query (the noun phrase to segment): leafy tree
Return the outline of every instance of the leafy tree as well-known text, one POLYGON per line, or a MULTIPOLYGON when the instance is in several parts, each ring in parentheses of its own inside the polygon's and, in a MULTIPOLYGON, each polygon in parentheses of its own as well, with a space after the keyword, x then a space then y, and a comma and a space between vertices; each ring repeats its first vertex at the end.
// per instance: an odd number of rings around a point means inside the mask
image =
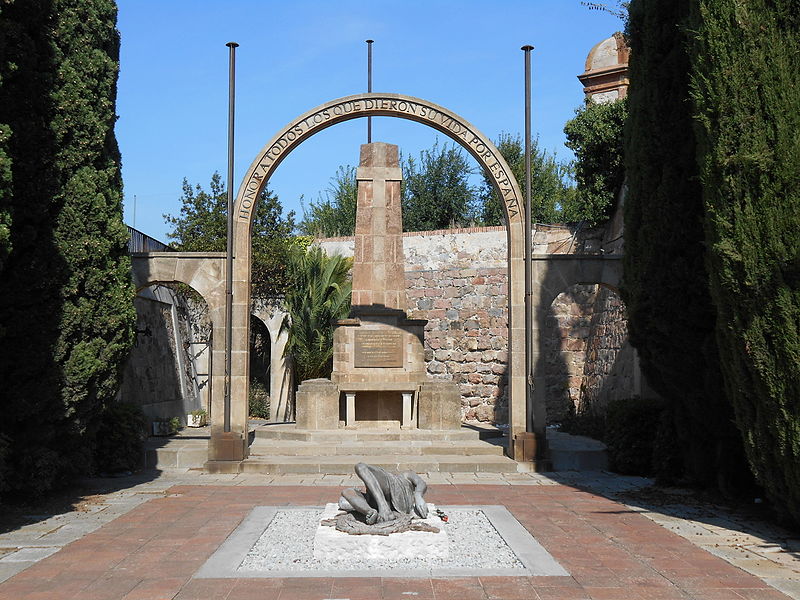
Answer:
POLYGON ((474 220, 476 191, 469 182, 469 177, 473 172, 468 161, 459 148, 452 145, 445 144, 440 148, 437 140, 431 150, 421 150, 418 163, 410 156, 403 164, 403 227, 405 231, 423 231, 465 226, 474 220))
POLYGON ((295 380, 298 384, 308 379, 329 377, 332 370, 333 346, 333 321, 346 317, 349 312, 352 284, 348 276, 353 260, 337 255, 329 257, 319 247, 313 246, 307 249, 294 248, 289 252, 288 275, 291 284, 286 295, 286 304, 290 318, 286 325, 289 329, 289 339, 285 352, 292 357, 295 371, 295 380))
POLYGON ((625 21, 628 16, 628 9, 630 5, 630 2, 616 2, 616 7, 610 7, 608 4, 604 3, 585 1, 581 1, 581 5, 588 7, 591 10, 596 10, 605 12, 625 21))
POLYGON ((567 137, 566 146, 575 152, 574 172, 577 185, 575 202, 570 205, 566 221, 585 220, 592 224, 607 220, 612 215, 625 178, 625 173, 623 161, 624 151, 623 147, 624 141, 623 128, 627 117, 628 105, 626 99, 610 103, 596 103, 589 101, 576 111, 576 116, 565 125, 564 131, 567 137))
MULTIPOLYGON (((290 211, 284 219, 282 212, 282 206, 277 197, 270 190, 266 189, 260 194, 252 226, 252 292, 255 296, 268 297, 282 294, 286 288, 287 282, 285 271, 288 249, 292 242, 290 238, 294 229, 294 211, 290 211)), ((180 216, 164 215, 164 219, 174 229, 166 235, 175 242, 181 251, 225 251, 227 243, 227 192, 219 174, 215 172, 212 176, 208 193, 198 184, 192 188, 187 179, 183 179, 180 216)))
MULTIPOLYGON (((437 141, 431 149, 421 151, 418 161, 410 157, 406 160, 400 158, 404 179, 402 189, 403 225, 405 231, 418 231, 448 228, 467 224, 474 221, 478 200, 476 196, 477 190, 468 182, 472 171, 468 161, 458 147, 446 145, 440 147, 437 141)), ((356 169, 351 166, 340 166, 323 198, 312 203, 300 226, 302 232, 309 235, 324 236, 341 236, 354 234, 357 197, 356 169)))
MULTIPOLYGON (((569 167, 558 162, 554 156, 539 148, 538 140, 533 140, 531 150, 531 175, 532 221, 540 223, 553 223, 563 219, 566 215, 573 217, 571 208, 574 200, 574 189, 565 183, 569 175, 569 167)), ((525 178, 525 164, 524 149, 521 137, 508 134, 501 134, 496 142, 497 148, 510 167, 524 194, 525 178)), ((500 198, 493 188, 489 174, 483 171, 483 187, 480 198, 481 202, 480 221, 486 226, 505 224, 505 215, 500 198)))
POLYGON ((696 107, 700 173, 705 205, 706 244, 711 294, 718 313, 716 332, 727 394, 732 402, 750 466, 780 512, 800 524, 800 233, 800 90, 796 81, 800 66, 800 15, 796 0, 700 0, 693 46, 692 96, 696 107))
POLYGON ((3 52, 0 92, 0 120, 4 125, 2 213, 12 247, 3 267, 3 292, 0 296, 0 361, 5 417, 0 424, 0 439, 6 440, 5 489, 17 492, 44 491, 92 467, 91 450, 102 408, 113 401, 119 382, 120 371, 132 343, 135 317, 127 244, 128 233, 122 221, 120 157, 114 133, 119 47, 115 3, 111 0, 35 0, 3 2, 0 17, 0 36, 3 52), (14 216, 9 230, 7 214, 14 216))
POLYGON ((321 237, 327 237, 350 236, 354 233, 357 198, 356 168, 348 165, 339 167, 336 174, 332 179, 324 198, 320 197, 317 203, 311 202, 309 213, 305 213, 304 217, 299 226, 300 231, 306 235, 321 237))
POLYGON ((628 97, 629 114, 625 138, 625 157, 628 191, 625 202, 625 245, 623 295, 627 308, 631 344, 638 349, 642 368, 651 386, 666 400, 673 415, 687 478, 700 485, 717 485, 724 491, 731 491, 746 479, 739 436, 732 424, 732 411, 724 392, 714 328, 717 316, 709 294, 709 280, 704 261, 705 246, 702 192, 698 176, 689 92, 689 58, 686 29, 690 24, 690 9, 694 0, 632 0, 630 7, 630 87, 628 97))

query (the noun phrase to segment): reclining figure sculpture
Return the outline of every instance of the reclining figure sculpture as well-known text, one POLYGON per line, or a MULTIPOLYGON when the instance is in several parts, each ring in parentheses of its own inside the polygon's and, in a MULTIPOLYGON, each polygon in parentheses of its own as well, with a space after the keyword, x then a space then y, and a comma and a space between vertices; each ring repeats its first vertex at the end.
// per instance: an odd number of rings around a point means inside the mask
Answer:
POLYGON ((426 483, 414 471, 405 471, 401 473, 392 473, 380 467, 358 462, 355 466, 356 475, 365 483, 366 493, 351 487, 343 490, 339 502, 339 508, 345 511, 359 513, 364 516, 365 522, 370 525, 392 521, 403 515, 414 516, 424 519, 428 516, 428 507, 423 497, 427 489, 426 483))

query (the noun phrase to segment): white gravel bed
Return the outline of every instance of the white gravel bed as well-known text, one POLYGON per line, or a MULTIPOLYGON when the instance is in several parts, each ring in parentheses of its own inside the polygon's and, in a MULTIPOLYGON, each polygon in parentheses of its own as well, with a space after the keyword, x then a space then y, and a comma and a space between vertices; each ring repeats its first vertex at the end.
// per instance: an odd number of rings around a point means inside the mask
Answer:
POLYGON ((450 522, 440 524, 450 539, 450 558, 378 560, 354 559, 344 556, 336 560, 318 561, 313 556, 313 541, 322 511, 318 509, 295 509, 291 510, 278 510, 266 529, 238 567, 238 571, 355 571, 373 569, 443 569, 452 568, 519 569, 522 573, 526 569, 481 509, 454 509, 447 512, 450 522))

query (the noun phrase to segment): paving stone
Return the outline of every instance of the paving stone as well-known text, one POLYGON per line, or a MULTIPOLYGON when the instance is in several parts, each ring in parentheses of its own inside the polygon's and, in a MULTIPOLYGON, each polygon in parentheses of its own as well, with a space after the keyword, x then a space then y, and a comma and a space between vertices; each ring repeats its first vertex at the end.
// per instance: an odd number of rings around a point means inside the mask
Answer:
MULTIPOLYGON (((1 583, 14 576, 35 563, 36 562, 0 562, 0 583, 1 583)), ((0 588, 0 594, 4 591, 0 588)))
POLYGON ((0 563, 32 563, 43 559, 57 552, 61 546, 49 546, 47 547, 39 547, 23 548, 9 554, 4 555, 0 560, 0 563))

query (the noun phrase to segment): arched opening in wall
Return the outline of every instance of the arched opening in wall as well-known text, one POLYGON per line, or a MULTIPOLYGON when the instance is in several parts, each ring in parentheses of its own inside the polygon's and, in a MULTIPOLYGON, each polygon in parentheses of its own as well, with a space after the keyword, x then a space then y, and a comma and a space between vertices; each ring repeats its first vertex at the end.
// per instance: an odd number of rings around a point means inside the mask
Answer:
POLYGON ((600 416, 610 400, 637 395, 638 378, 633 349, 628 342, 627 323, 624 304, 617 291, 607 286, 594 284, 579 284, 570 287, 556 297, 551 306, 544 333, 544 348, 546 359, 545 381, 548 424, 561 423, 575 415, 600 416))
POLYGON ((250 316, 250 351, 249 355, 250 365, 250 384, 248 404, 248 411, 250 419, 270 419, 270 374, 271 352, 272 345, 269 332, 265 323, 255 315, 250 316))
POLYGON ((123 372, 119 400, 139 405, 150 421, 167 421, 176 419, 185 427, 191 413, 201 411, 210 414, 211 337, 212 331, 207 304, 201 295, 188 285, 180 283, 157 283, 139 290, 134 300, 137 316, 135 344, 123 372))

